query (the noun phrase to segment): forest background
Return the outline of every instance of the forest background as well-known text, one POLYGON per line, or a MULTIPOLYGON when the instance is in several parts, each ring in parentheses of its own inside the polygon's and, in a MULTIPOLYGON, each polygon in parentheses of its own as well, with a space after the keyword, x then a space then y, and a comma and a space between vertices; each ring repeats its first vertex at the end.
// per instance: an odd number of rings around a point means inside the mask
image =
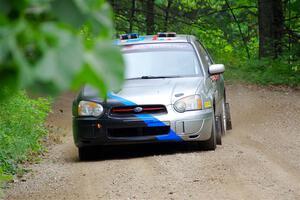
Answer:
POLYGON ((0 178, 0 182, 5 182, 23 174, 26 170, 21 166, 25 163, 38 161, 37 155, 45 150, 43 141, 47 140, 47 136, 49 131, 45 125, 46 118, 50 111, 51 101, 48 97, 37 98, 29 97, 28 93, 58 94, 63 91, 71 89, 78 89, 82 84, 87 83, 98 87, 101 93, 105 94, 107 90, 121 87, 124 67, 122 57, 118 48, 112 45, 111 40, 117 38, 124 33, 154 34, 158 32, 169 31, 179 34, 191 34, 197 36, 212 55, 216 63, 223 63, 226 67, 225 78, 227 82, 242 82, 267 85, 278 85, 299 88, 300 82, 300 0, 182 0, 111 0, 107 1, 101 0, 0 0, 0 178))

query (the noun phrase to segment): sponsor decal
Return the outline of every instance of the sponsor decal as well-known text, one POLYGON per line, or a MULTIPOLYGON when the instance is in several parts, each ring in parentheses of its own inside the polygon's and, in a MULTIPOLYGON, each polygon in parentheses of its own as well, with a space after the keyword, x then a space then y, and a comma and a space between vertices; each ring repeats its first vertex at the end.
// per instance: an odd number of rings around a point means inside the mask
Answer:
POLYGON ((212 106, 211 105, 211 101, 205 101, 204 104, 204 108, 211 108, 212 106))

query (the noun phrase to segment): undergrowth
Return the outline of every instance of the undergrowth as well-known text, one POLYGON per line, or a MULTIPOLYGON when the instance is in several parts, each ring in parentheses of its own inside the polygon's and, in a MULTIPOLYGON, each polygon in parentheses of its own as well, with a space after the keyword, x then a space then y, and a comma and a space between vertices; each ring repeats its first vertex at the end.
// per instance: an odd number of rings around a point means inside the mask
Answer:
POLYGON ((22 167, 20 167, 22 163, 33 161, 39 153, 43 151, 43 146, 41 143, 41 139, 47 134, 47 130, 44 125, 47 116, 50 111, 50 99, 42 98, 33 99, 28 97, 24 91, 20 91, 12 93, 7 90, 2 89, 9 97, 3 100, 0 100, 0 169, 0 183, 11 179, 15 175, 23 172, 22 167))
POLYGON ((226 81, 236 81, 261 85, 281 85, 293 87, 300 87, 300 61, 289 61, 285 58, 271 59, 249 59, 251 60, 242 59, 238 56, 233 56, 231 57, 227 57, 217 60, 221 63, 224 63, 226 68, 224 76, 226 81))

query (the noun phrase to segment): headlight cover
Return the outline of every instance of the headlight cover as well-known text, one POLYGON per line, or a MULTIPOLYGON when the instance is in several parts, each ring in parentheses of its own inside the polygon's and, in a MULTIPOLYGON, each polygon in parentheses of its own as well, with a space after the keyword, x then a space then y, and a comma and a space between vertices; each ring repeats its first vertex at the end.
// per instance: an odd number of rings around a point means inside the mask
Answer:
POLYGON ((91 116, 98 117, 102 114, 104 110, 102 105, 94 102, 88 101, 80 101, 78 105, 78 115, 81 116, 91 116))
POLYGON ((201 95, 193 95, 191 96, 185 97, 181 99, 176 101, 174 105, 174 109, 178 112, 182 113, 186 111, 199 110, 203 109, 202 108, 202 100, 200 96, 201 95))

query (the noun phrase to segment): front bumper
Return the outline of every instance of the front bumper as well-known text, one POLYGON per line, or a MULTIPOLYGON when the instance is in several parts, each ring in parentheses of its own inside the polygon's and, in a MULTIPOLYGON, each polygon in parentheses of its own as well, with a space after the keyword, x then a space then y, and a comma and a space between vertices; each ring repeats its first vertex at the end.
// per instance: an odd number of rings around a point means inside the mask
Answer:
POLYGON ((168 113, 166 114, 148 115, 138 114, 134 116, 125 118, 121 117, 113 117, 106 114, 102 118, 88 117, 73 117, 73 135, 76 146, 81 147, 85 146, 108 145, 124 144, 141 143, 162 142, 197 141, 203 141, 208 140, 211 136, 211 132, 213 116, 213 109, 209 109, 196 111, 191 111, 183 113, 179 113, 173 110, 172 106, 167 106, 168 113))

